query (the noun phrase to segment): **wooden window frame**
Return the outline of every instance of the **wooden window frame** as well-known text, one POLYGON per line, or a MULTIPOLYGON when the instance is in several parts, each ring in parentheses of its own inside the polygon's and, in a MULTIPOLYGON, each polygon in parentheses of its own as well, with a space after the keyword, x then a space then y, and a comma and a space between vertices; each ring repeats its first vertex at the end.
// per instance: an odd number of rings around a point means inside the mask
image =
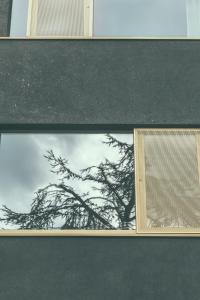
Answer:
POLYGON ((49 36, 43 36, 37 35, 37 23, 38 5, 38 1, 41 1, 39 0, 29 0, 28 16, 27 21, 27 37, 52 38, 50 37, 67 38, 92 38, 93 34, 93 12, 94 0, 83 0, 84 2, 84 35, 82 36, 67 36, 69 35, 64 36, 60 35, 56 36, 55 35, 49 36))
POLYGON ((144 139, 144 135, 140 133, 160 131, 165 132, 173 131, 188 132, 194 133, 196 137, 197 153, 198 170, 199 174, 199 181, 200 179, 200 129, 170 128, 150 128, 152 129, 144 128, 139 128, 134 130, 134 135, 135 157, 135 172, 136 194, 136 229, 137 233, 142 234, 159 234, 164 236, 167 234, 176 234, 191 235, 200 234, 200 228, 180 228, 176 227, 172 228, 167 227, 163 228, 150 228, 146 227, 146 195, 145 172, 144 139))

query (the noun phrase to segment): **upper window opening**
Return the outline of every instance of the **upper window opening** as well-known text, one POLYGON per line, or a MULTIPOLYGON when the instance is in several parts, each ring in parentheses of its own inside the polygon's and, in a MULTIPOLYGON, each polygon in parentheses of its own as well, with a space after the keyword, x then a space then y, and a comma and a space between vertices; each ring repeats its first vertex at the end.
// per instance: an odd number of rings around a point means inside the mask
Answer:
POLYGON ((12 18, 11 25, 11 36, 41 36, 86 37, 90 38, 95 37, 184 37, 200 37, 200 0, 55 0, 13 0, 12 18))

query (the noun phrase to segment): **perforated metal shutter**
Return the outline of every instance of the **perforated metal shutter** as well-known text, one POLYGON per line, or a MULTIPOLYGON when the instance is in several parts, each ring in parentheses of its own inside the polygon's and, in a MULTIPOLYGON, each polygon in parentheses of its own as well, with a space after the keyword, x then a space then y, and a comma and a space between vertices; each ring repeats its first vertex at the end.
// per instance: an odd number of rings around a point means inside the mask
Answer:
POLYGON ((144 189, 143 198, 138 200, 143 202, 145 228, 200 228, 200 195, 199 162, 199 136, 200 132, 187 130, 165 130, 151 131, 139 131, 143 137, 144 159, 144 189))
POLYGON ((37 5, 37 12, 35 28, 35 34, 39 36, 84 36, 84 0, 38 0, 37 5))

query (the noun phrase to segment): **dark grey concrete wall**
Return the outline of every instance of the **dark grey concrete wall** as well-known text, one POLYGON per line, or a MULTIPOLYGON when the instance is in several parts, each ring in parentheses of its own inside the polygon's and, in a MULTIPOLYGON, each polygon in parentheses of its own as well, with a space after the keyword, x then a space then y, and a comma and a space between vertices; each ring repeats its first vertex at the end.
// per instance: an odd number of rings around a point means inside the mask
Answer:
POLYGON ((12 4, 12 0, 1 0, 0 3, 0 37, 3 36, 9 36, 10 32, 10 28, 11 14, 12 4))
POLYGON ((17 40, 7 41, 0 41, 0 123, 53 123, 76 124, 109 124, 160 125, 169 126, 174 123, 178 126, 200 124, 199 112, 200 108, 200 41, 148 41, 136 40, 118 41, 101 40, 95 41, 81 40, 77 41, 37 40, 31 41, 17 40))
POLYGON ((5 300, 31 300, 35 299, 48 300, 62 299, 73 300, 129 300, 133 299, 140 300, 199 300, 200 287, 199 283, 200 269, 200 239, 174 238, 71 238, 0 238, 0 299, 5 300))
MULTIPOLYGON (((16 41, 0 41, 0 117, 1 129, 23 129, 40 128, 39 124, 52 124, 43 128, 89 129, 110 127, 111 128, 128 128, 135 124, 139 126, 149 125, 182 126, 199 124, 200 94, 200 41, 54 41, 16 41), (57 124, 63 124, 60 128, 57 124)), ((53 300, 57 299, 78 300, 133 300, 199 300, 200 288, 199 282, 200 270, 200 238, 68 238, 34 238, 0 237, 0 300, 23 300, 30 299, 53 300)))

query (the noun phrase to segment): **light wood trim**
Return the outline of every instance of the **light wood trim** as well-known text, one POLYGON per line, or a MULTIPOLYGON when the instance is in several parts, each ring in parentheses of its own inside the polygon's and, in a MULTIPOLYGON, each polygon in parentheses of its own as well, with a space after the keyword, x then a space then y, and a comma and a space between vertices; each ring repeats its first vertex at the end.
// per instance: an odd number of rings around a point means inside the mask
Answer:
POLYGON ((140 132, 156 132, 160 131, 163 132, 175 131, 186 132, 194 132, 192 133, 196 134, 200 133, 200 128, 173 128, 175 127, 171 128, 148 128, 144 127, 146 128, 135 128, 135 131, 140 132))
POLYGON ((140 229, 142 230, 135 232, 138 234, 147 235, 156 234, 156 235, 158 234, 162 236, 168 235, 171 236, 183 236, 181 235, 187 236, 196 235, 200 236, 200 228, 178 228, 176 227, 170 228, 164 227, 166 228, 148 228, 140 229))
POLYGON ((182 232, 158 232, 154 231, 144 232, 138 232, 135 230, 0 230, 0 237, 7 236, 19 236, 24 237, 31 236, 56 237, 54 236, 61 237, 74 237, 72 236, 81 237, 133 237, 131 238, 138 237, 200 237, 200 233, 198 232, 186 232, 188 231, 182 232))
POLYGON ((139 134, 138 135, 138 130, 134 130, 134 139, 135 159, 135 172, 136 192, 136 228, 137 232, 139 232, 146 227, 146 213, 147 215, 146 208, 146 194, 145 173, 145 164, 144 143, 144 139, 143 135, 139 134))
POLYGON ((27 31, 27 35, 29 38, 33 36, 37 36, 37 24, 38 8, 38 1, 40 0, 29 0, 29 9, 28 16, 27 31))
POLYGON ((39 36, 32 34, 31 36, 21 37, 0 37, 0 40, 47 40, 69 40, 73 39, 78 40, 86 40, 84 39, 91 40, 89 39, 96 40, 131 40, 138 41, 142 40, 146 41, 151 40, 166 41, 200 41, 200 37, 195 38, 185 38, 179 37, 181 38, 175 37, 128 37, 123 37, 125 36, 119 37, 106 36, 99 37, 91 36, 93 37, 85 36, 57 36, 53 35, 51 36, 39 36))
POLYGON ((93 35, 93 1, 95 0, 84 0, 84 36, 87 37, 92 37, 93 35))
POLYGON ((135 236, 137 231, 133 230, 0 230, 0 236, 100 236, 117 236, 135 236))
POLYGON ((198 169, 199 183, 200 185, 200 133, 199 133, 197 134, 196 135, 196 140, 197 148, 196 146, 197 150, 197 157, 198 169))
POLYGON ((31 34, 31 26, 32 16, 32 12, 33 0, 29 0, 28 5, 28 12, 27 23, 27 27, 26 36, 28 36, 28 38, 31 34))

